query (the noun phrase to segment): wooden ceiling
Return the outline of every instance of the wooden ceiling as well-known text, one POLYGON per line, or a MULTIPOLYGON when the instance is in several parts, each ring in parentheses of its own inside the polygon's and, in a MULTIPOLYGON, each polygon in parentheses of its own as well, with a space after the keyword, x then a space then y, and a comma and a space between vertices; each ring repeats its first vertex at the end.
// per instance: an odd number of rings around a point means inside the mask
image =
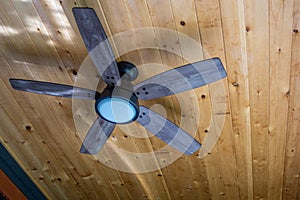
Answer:
MULTIPOLYGON (((49 199, 54 199, 295 199, 299 198, 300 140, 300 0, 128 0, 42 0, 2 0, 0 8, 0 78, 0 140, 49 199), (190 156, 181 156, 169 165, 153 171, 134 173, 117 170, 122 166, 130 167, 132 163, 125 158, 114 167, 109 164, 114 159, 103 162, 97 157, 79 154, 83 131, 77 126, 73 116, 74 100, 27 93, 13 90, 8 81, 10 77, 39 80, 74 85, 84 72, 80 71, 81 65, 87 55, 87 51, 83 43, 72 14, 72 7, 85 6, 94 8, 109 36, 139 28, 156 27, 179 31, 203 46, 203 52, 195 55, 199 50, 191 48, 177 38, 166 35, 159 37, 157 32, 153 31, 153 35, 144 39, 125 38, 122 44, 158 40, 158 47, 133 50, 123 55, 117 60, 127 60, 141 67, 139 80, 149 76, 186 63, 185 56, 193 54, 195 59, 200 60, 215 57, 221 58, 229 76, 226 79, 181 95, 185 102, 183 107, 174 96, 141 103, 165 112, 168 118, 190 132, 189 120, 197 119, 197 131, 194 137, 205 145, 212 144, 212 150, 206 152, 200 151, 190 156), (220 117, 224 119, 219 138, 215 146, 204 138, 209 137, 218 138, 217 122, 220 117), (163 48, 170 47, 182 53, 177 56, 163 48), (218 82, 225 91, 225 96, 218 93, 218 82), (216 112, 221 105, 226 105, 224 112, 216 112), (184 117, 186 125, 180 124, 184 117), (194 107, 200 111, 195 113, 194 107)), ((128 152, 145 153, 162 148, 166 145, 153 137, 137 137, 133 134, 145 133, 145 130, 137 125, 130 125, 117 128, 108 142, 128 152)), ((82 120, 87 128, 93 122, 95 115, 82 120)), ((141 169, 146 169, 147 164, 137 156, 141 169)), ((114 46, 116 52, 125 46, 116 42, 114 46)), ((108 155, 120 157, 118 151, 110 152, 108 147, 108 155)), ((87 83, 89 78, 83 78, 87 83)))

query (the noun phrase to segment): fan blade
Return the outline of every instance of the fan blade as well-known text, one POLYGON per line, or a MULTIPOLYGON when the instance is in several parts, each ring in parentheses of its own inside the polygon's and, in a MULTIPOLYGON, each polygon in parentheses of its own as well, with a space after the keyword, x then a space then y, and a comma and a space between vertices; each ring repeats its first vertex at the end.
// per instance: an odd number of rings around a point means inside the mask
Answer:
POLYGON ((191 136, 182 129, 162 116, 155 112, 143 106, 140 106, 140 115, 137 121, 149 131, 166 143, 181 152, 188 155, 191 155, 201 147, 201 144, 197 141, 191 136))
POLYGON ((96 100, 94 99, 101 94, 96 91, 67 85, 65 85, 54 83, 46 82, 29 80, 19 79, 9 79, 11 85, 14 89, 22 91, 40 94, 70 98, 75 98, 91 100, 96 100))
POLYGON ((173 69, 167 71, 152 77, 141 82, 134 86, 134 90, 139 99, 145 100, 157 98, 171 95, 186 91, 212 83, 226 77, 226 72, 219 58, 213 58, 189 64, 173 69))
POLYGON ((99 151, 104 145, 107 140, 110 136, 113 130, 114 130, 115 124, 114 124, 103 119, 99 117, 98 117, 89 130, 84 140, 80 150, 80 153, 91 154, 97 154, 99 151))
POLYGON ((76 7, 72 9, 79 30, 85 45, 98 71, 102 78, 107 84, 112 85, 116 85, 120 78, 120 76, 113 52, 110 45, 105 32, 95 12, 92 8, 84 8, 76 7))

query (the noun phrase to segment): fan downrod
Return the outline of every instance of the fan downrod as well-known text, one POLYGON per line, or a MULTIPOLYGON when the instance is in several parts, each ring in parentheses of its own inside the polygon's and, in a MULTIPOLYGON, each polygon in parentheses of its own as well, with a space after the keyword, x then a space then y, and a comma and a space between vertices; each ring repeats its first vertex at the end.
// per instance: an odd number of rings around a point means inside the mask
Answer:
POLYGON ((125 79, 131 82, 132 81, 133 81, 137 78, 138 74, 138 70, 135 65, 127 61, 121 61, 117 63, 119 72, 120 73, 120 77, 122 77, 122 79, 125 79))

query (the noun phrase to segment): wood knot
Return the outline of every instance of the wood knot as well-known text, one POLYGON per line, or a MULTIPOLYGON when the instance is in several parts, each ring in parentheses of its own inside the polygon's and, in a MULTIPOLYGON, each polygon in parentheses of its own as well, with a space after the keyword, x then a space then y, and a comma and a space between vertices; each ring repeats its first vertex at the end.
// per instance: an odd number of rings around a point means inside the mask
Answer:
POLYGON ((290 95, 290 90, 286 92, 286 97, 289 97, 290 95))
POLYGON ((65 50, 68 55, 71 55, 71 52, 69 50, 65 50))
POLYGON ((180 21, 180 25, 183 26, 185 26, 186 22, 185 24, 185 21, 180 21))
POLYGON ((191 187, 187 187, 186 190, 189 191, 191 190, 191 187))
POLYGON ((27 131, 30 131, 31 130, 31 126, 28 125, 25 127, 27 131))
POLYGON ((291 149, 291 152, 294 152, 295 150, 296 149, 291 149))
POLYGON ((235 82, 234 82, 231 84, 235 87, 238 87, 239 85, 239 83, 235 82))

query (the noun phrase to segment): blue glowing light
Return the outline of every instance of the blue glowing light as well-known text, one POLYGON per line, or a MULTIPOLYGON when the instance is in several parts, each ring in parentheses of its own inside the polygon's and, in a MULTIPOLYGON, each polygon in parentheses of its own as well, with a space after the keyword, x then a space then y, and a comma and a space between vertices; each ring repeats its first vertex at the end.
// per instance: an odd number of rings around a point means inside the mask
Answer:
POLYGON ((120 123, 125 123, 130 122, 136 117, 137 113, 136 108, 127 100, 121 98, 113 97, 111 98, 106 98, 100 101, 97 106, 96 108, 99 112, 103 118, 111 122, 120 123))

